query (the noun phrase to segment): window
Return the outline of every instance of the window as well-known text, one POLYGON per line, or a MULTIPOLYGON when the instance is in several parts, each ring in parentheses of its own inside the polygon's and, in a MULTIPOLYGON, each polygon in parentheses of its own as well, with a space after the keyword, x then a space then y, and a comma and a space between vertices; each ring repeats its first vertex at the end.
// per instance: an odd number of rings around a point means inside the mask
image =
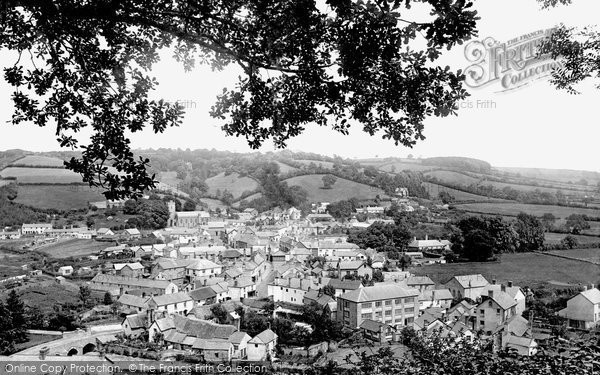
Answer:
POLYGON ((371 308, 372 306, 372 304, 370 303, 362 303, 362 308, 371 308))
POLYGON ((480 311, 480 315, 484 315, 485 314, 485 310, 481 309, 480 311))
POLYGON ((501 312, 501 310, 500 309, 496 309, 496 314, 498 314, 498 316, 501 312))
POLYGON ((493 306, 493 304, 492 300, 489 300, 488 302, 488 306, 491 307, 493 306))
POLYGON ((376 303, 375 301, 375 306, 377 307, 381 307, 382 306, 382 302, 381 301, 377 301, 376 303))
POLYGON ((391 310, 387 310, 389 311, 385 311, 385 315, 387 316, 391 316, 391 310))
POLYGON ((485 324, 485 323, 482 319, 480 322, 481 327, 482 326, 486 325, 485 324))
POLYGON ((385 303, 386 306, 390 306, 392 301, 390 300, 386 300, 385 303))
POLYGON ((413 313, 414 311, 414 307, 409 307, 404 309, 405 313, 413 313))
POLYGON ((402 309, 396 309, 395 314, 397 316, 402 315, 402 309))
POLYGON ((360 316, 364 319, 370 319, 372 318, 372 314, 370 313, 364 313, 360 316))
POLYGON ((395 302, 396 306, 397 305, 401 304, 401 299, 396 299, 395 302))
POLYGON ((347 317, 345 318, 349 317, 350 313, 349 315, 349 311, 344 311, 344 317, 347 317))

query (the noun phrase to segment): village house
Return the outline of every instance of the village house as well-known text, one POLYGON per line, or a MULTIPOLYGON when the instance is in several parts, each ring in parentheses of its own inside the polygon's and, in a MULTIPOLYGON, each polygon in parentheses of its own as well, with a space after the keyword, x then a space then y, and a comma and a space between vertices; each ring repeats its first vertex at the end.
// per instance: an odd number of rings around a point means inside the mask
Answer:
POLYGON ((356 277, 367 277, 371 279, 373 275, 373 268, 363 261, 339 261, 337 264, 337 275, 339 279, 343 279, 351 276, 356 277))
POLYGON ((409 243, 407 247, 408 251, 415 252, 426 252, 438 254, 445 250, 450 250, 450 244, 448 241, 436 240, 430 240, 427 235, 424 240, 419 240, 415 237, 413 241, 409 243))
POLYGON ((108 236, 114 236, 115 234, 111 229, 107 228, 100 228, 96 230, 97 236, 101 237, 108 236))
POLYGON ((238 331, 232 334, 229 338, 228 341, 232 343, 233 347, 232 359, 236 360, 247 359, 247 351, 248 343, 251 339, 251 336, 244 332, 238 331))
POLYGON ((90 287, 92 290, 105 291, 109 288, 114 289, 115 288, 119 290, 119 294, 123 294, 129 290, 143 290, 145 295, 158 295, 176 293, 180 290, 177 285, 169 281, 163 280, 155 280, 131 277, 103 274, 97 274, 90 282, 90 287))
POLYGON ((131 277, 137 277, 141 276, 144 272, 144 266, 138 262, 132 263, 117 263, 113 264, 114 274, 122 276, 131 277))
POLYGON ((347 292, 353 291, 360 288, 363 288, 363 283, 359 280, 342 280, 333 278, 328 280, 327 284, 335 289, 335 296, 336 298, 347 292))
POLYGON ((431 290, 435 289, 435 283, 427 276, 411 276, 406 279, 406 285, 410 288, 420 290, 418 291, 422 293, 427 290, 431 290))
POLYGON ((475 326, 475 330, 480 330, 489 335, 516 314, 516 308, 517 302, 509 295, 506 292, 489 290, 487 296, 481 295, 482 302, 478 304, 475 310, 476 314, 475 326))
POLYGON ((119 297, 118 302, 121 306, 121 309, 124 311, 134 312, 138 313, 145 312, 148 308, 148 304, 147 304, 149 297, 141 297, 136 295, 130 294, 125 293, 119 297))
POLYGON ((524 293, 519 286, 514 286, 512 281, 508 281, 507 284, 497 284, 496 280, 492 280, 492 284, 487 285, 481 295, 487 295, 489 290, 496 292, 504 292, 511 296, 517 303, 516 310, 516 315, 521 315, 525 311, 526 305, 526 297, 524 293))
POLYGON ((164 258, 160 258, 153 266, 151 274, 151 278, 157 280, 167 280, 172 282, 178 285, 182 285, 184 283, 187 272, 187 268, 192 261, 187 260, 164 258))
POLYGON ((407 289, 397 284, 380 284, 373 286, 360 288, 342 295, 337 298, 337 320, 342 323, 345 327, 352 328, 359 328, 363 321, 367 319, 378 321, 394 326, 405 326, 412 325, 414 320, 419 314, 419 291, 412 289, 407 289))
POLYGON ((439 307, 445 309, 450 308, 453 298, 451 292, 447 289, 441 289, 435 290, 426 290, 422 291, 419 300, 421 309, 425 309, 431 307, 439 307))
POLYGON ((193 259, 190 263, 186 268, 186 272, 188 277, 192 280, 200 280, 208 278, 212 278, 222 273, 222 266, 211 261, 207 259, 193 259))
POLYGON ((124 333, 126 337, 132 338, 136 338, 142 335, 146 330, 146 314, 132 314, 126 316, 123 320, 121 324, 124 333))
POLYGON ((151 297, 147 302, 150 317, 159 316, 165 313, 169 315, 177 314, 180 315, 187 315, 188 311, 192 310, 194 306, 194 301, 186 292, 178 292, 177 293, 167 294, 151 297))
POLYGON ((450 290, 454 298, 458 299, 469 298, 474 301, 484 292, 489 283, 481 274, 476 274, 474 275, 465 275, 455 276, 445 284, 445 288, 450 290))
POLYGON ((265 361, 273 359, 275 357, 277 341, 277 336, 271 329, 267 329, 248 341, 247 348, 247 359, 251 361, 265 361))
POLYGON ((238 301, 250 297, 254 297, 256 294, 256 289, 257 285, 255 281, 253 281, 251 277, 240 277, 236 279, 228 282, 228 297, 233 300, 238 301))
POLYGON ((6 231, 2 230, 1 232, 0 230, 0 240, 17 239, 21 238, 21 232, 19 231, 6 231))
POLYGON ((216 302, 217 293, 209 286, 203 286, 203 287, 192 290, 188 292, 189 296, 194 300, 195 305, 208 305, 212 304, 216 302))
POLYGON ((292 277, 284 279, 279 278, 268 284, 268 295, 272 297, 274 302, 284 302, 299 305, 303 304, 306 293, 312 290, 318 290, 320 286, 314 282, 312 278, 299 278, 292 277))
POLYGON ((600 290, 593 287, 588 289, 587 288, 567 301, 567 307, 559 311, 558 315, 566 320, 568 326, 572 328, 583 329, 590 330, 600 325, 600 290))
POLYGON ((58 273, 62 276, 70 276, 72 275, 74 270, 72 266, 68 265, 70 266, 62 266, 58 269, 58 273))
POLYGON ((52 230, 52 224, 48 223, 35 223, 33 224, 22 224, 21 231, 22 236, 41 235, 50 230, 52 230))

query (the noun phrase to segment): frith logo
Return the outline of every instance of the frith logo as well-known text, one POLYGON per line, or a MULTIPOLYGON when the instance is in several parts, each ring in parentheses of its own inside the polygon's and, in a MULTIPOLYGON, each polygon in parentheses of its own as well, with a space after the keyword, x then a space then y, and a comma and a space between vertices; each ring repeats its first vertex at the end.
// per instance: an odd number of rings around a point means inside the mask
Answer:
POLYGON ((472 41, 465 46, 465 56, 472 64, 465 69, 466 83, 470 88, 481 88, 489 85, 500 84, 500 93, 520 88, 536 80, 549 76, 553 69, 563 67, 562 63, 551 59, 549 55, 538 55, 538 49, 543 40, 549 36, 555 29, 546 29, 523 35, 504 43, 500 43, 491 37, 480 40, 472 41))

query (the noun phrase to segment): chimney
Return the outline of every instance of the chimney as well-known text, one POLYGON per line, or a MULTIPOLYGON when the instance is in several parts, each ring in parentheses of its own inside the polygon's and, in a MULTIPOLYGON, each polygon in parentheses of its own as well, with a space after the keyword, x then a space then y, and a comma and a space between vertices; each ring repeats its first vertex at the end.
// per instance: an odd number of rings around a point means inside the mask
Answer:
POLYGON ((493 298, 493 290, 489 290, 488 293, 489 298, 493 298))
POLYGON ((39 350, 39 359, 44 361, 49 351, 49 349, 46 345, 39 350))
POLYGON ((492 285, 496 285, 497 281, 498 280, 494 279, 492 281, 492 285))
POLYGON ((207 281, 206 277, 203 281, 203 286, 206 286, 207 281))
POLYGON ((507 286, 510 287, 508 288, 513 287, 513 281, 509 280, 507 283, 507 286))
POLYGON ((501 290, 502 292, 506 292, 506 286, 503 284, 501 284, 501 290))
POLYGON ((237 287, 238 285, 238 280, 236 280, 238 279, 234 280, 234 287, 237 287))
POLYGON ((428 234, 425 235, 425 239, 427 242, 428 238, 428 234))

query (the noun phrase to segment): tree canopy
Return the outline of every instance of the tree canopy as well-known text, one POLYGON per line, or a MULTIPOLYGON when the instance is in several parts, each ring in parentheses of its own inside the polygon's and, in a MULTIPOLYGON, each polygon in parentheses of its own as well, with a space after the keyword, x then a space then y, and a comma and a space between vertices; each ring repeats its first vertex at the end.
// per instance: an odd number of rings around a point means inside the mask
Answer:
POLYGON ((158 84, 151 71, 163 51, 169 51, 188 70, 198 64, 209 64, 218 71, 233 63, 243 71, 235 88, 223 89, 210 114, 220 121, 226 135, 245 137, 251 148, 257 148, 270 138, 277 147, 284 147, 289 139, 302 133, 309 124, 328 126, 344 134, 348 133, 351 122, 359 123, 370 136, 379 133, 398 144, 410 146, 423 139, 423 121, 430 116, 445 116, 455 113, 455 104, 468 95, 462 85, 463 73, 435 64, 441 52, 475 36, 478 17, 469 0, 403 0, 328 0, 323 5, 312 0, 287 1, 245 0, 209 1, 191 0, 98 0, 91 2, 72 0, 4 0, 0 6, 0 49, 15 52, 15 63, 4 67, 4 80, 13 87, 13 124, 32 123, 40 127, 53 126, 60 146, 82 151, 66 163, 66 167, 81 174, 84 182, 104 188, 107 199, 129 197, 155 186, 155 178, 148 173, 149 159, 135 157, 128 135, 149 128, 157 134, 180 124, 184 113, 181 106, 148 97, 158 84), (417 2, 429 9, 429 16, 422 20, 410 20, 410 9, 417 2), (86 145, 79 133, 87 128, 93 133, 86 145))

